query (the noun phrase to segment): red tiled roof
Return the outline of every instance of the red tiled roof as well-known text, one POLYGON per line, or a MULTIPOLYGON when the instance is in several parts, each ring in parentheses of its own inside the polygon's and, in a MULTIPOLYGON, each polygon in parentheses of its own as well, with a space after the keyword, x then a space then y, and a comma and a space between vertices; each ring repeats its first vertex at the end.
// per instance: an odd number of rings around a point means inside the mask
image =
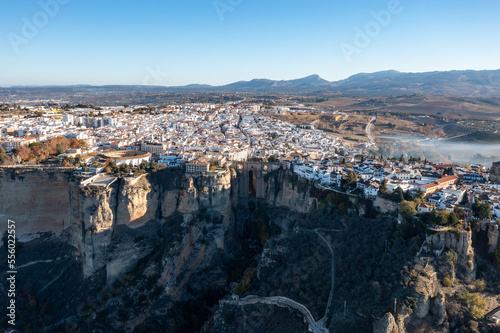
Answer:
POLYGON ((437 180, 438 183, 441 184, 446 182, 453 181, 458 179, 458 177, 457 177, 453 175, 454 176, 450 176, 442 178, 437 180))

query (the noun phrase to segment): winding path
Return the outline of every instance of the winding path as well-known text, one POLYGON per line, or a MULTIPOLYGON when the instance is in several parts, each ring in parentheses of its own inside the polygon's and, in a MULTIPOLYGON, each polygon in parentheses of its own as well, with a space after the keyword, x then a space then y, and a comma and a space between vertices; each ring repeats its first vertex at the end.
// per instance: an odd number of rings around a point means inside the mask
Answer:
POLYGON ((308 229, 300 229, 297 231, 313 232, 319 236, 322 241, 326 244, 331 256, 331 284, 328 301, 326 306, 324 315, 320 320, 316 321, 307 307, 300 303, 286 297, 280 296, 266 297, 251 295, 244 298, 241 298, 229 300, 221 300, 221 303, 233 304, 242 306, 250 304, 261 303, 282 306, 288 306, 301 312, 312 330, 317 333, 329 333, 329 329, 325 326, 330 312, 330 307, 333 297, 334 292, 335 276, 334 253, 333 249, 330 243, 319 231, 334 232, 339 232, 346 231, 348 228, 345 222, 340 220, 344 227, 343 229, 316 228, 312 230, 308 229))
MULTIPOLYGON (((283 305, 288 306, 301 312, 304 317, 313 331, 319 333, 328 333, 329 331, 326 325, 330 312, 330 308, 334 293, 335 281, 335 273, 334 250, 330 243, 319 231, 330 232, 343 232, 348 230, 348 226, 342 218, 340 221, 343 225, 343 229, 335 229, 323 228, 307 229, 298 227, 297 232, 303 231, 308 232, 313 232, 319 236, 322 241, 326 244, 331 256, 331 285, 327 304, 325 310, 324 316, 319 320, 315 321, 313 316, 306 306, 286 297, 280 296, 267 297, 251 295, 244 298, 239 298, 235 295, 232 296, 238 298, 230 300, 227 299, 219 301, 223 304, 225 303, 238 305, 242 306, 250 304, 260 303, 278 305, 278 306, 283 305)), ((333 189, 321 186, 326 190, 336 191, 333 189)), ((373 123, 376 118, 372 119, 373 123)))
POLYGON ((371 144, 375 144, 375 140, 371 133, 371 128, 375 122, 377 118, 378 117, 372 117, 370 121, 367 125, 365 129, 365 131, 371 144))
POLYGON ((264 297, 251 295, 237 300, 223 300, 220 302, 243 306, 246 305, 260 303, 282 306, 287 306, 297 310, 304 316, 308 323, 310 328, 314 330, 314 332, 321 333, 329 333, 328 329, 324 327, 324 324, 320 321, 316 322, 313 316, 308 309, 304 305, 293 300, 282 296, 264 297))
POLYGON ((344 220, 340 220, 344 227, 344 229, 336 229, 320 228, 316 228, 312 230, 306 229, 302 229, 303 231, 316 233, 321 239, 326 244, 331 256, 331 284, 328 301, 325 310, 324 316, 317 323, 324 327, 327 321, 328 321, 328 317, 330 313, 330 309, 331 303, 333 299, 335 283, 335 268, 334 255, 334 251, 330 243, 324 236, 319 233, 319 231, 334 232, 340 232, 348 230, 348 228, 344 220))
POLYGON ((334 257, 334 253, 333 249, 328 241, 320 234, 318 228, 313 231, 324 241, 328 248, 331 255, 331 286, 328 301, 325 310, 324 316, 320 321, 324 323, 327 321, 330 307, 332 301, 334 290, 335 274, 334 257))

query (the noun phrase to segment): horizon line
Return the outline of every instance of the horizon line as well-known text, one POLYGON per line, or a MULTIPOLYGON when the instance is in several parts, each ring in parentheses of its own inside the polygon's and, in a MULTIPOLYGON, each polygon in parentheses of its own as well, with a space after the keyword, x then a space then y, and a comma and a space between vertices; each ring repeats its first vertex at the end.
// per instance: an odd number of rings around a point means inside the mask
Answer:
POLYGON ((190 83, 183 85, 174 85, 170 86, 160 85, 130 84, 120 84, 116 83, 100 84, 79 83, 67 84, 56 84, 34 85, 12 85, 8 86, 0 85, 0 88, 6 89, 13 88, 33 88, 56 87, 86 86, 91 87, 121 86, 141 86, 146 87, 169 88, 180 88, 194 85, 214 87, 223 87, 231 84, 243 82, 250 82, 255 80, 284 81, 289 81, 298 80, 315 76, 331 83, 339 82, 350 78, 357 75, 382 73, 387 72, 396 72, 402 74, 414 74, 435 73, 458 72, 464 72, 471 71, 475 72, 492 71, 500 71, 500 67, 495 69, 475 69, 453 70, 439 70, 407 72, 391 69, 372 72, 359 72, 342 79, 336 80, 328 80, 318 74, 313 74, 302 77, 290 79, 255 78, 247 80, 239 80, 223 84, 215 85, 204 83, 190 83))

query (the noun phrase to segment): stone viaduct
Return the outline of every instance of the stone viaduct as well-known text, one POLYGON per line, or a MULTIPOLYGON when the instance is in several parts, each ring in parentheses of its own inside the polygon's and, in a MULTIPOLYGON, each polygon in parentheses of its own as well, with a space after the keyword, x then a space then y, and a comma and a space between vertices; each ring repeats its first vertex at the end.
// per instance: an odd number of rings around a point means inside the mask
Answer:
POLYGON ((266 193, 266 186, 265 177, 268 172, 282 168, 282 164, 269 162, 233 162, 233 167, 237 173, 238 195, 238 200, 243 200, 255 198, 256 199, 265 199, 266 193))

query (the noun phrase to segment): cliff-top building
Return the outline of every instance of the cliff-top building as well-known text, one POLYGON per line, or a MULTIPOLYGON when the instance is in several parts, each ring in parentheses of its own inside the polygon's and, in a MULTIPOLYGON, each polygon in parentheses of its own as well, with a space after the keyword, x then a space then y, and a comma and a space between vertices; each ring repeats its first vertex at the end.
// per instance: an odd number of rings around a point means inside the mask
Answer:
POLYGON ((199 173, 208 172, 210 168, 210 163, 206 158, 202 157, 198 159, 193 161, 186 164, 186 172, 189 173, 199 173))
POLYGON ((120 151, 115 151, 109 152, 104 155, 106 159, 112 159, 118 165, 125 163, 130 164, 134 166, 141 164, 143 161, 147 162, 151 162, 151 153, 135 150, 124 150, 120 151))

